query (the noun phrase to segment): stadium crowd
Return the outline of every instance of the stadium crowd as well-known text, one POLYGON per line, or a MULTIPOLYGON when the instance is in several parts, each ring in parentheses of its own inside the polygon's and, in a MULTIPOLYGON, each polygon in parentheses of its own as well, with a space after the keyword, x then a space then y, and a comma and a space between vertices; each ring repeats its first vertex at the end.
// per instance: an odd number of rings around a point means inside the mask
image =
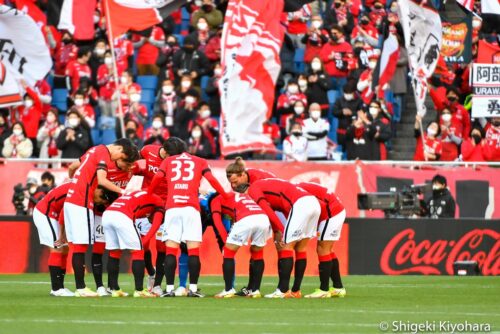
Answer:
MULTIPOLYGON (((220 109, 219 83, 222 73, 220 62, 222 28, 227 1, 195 0, 188 3, 145 34, 129 33, 113 40, 116 53, 116 70, 107 40, 106 21, 99 1, 94 15, 95 37, 93 41, 75 41, 70 32, 48 25, 42 30, 53 57, 53 69, 46 79, 31 87, 22 82, 26 92, 23 105, 0 110, 0 153, 5 158, 78 158, 91 146, 102 143, 108 144, 121 137, 129 138, 138 146, 162 143, 171 136, 177 136, 189 143, 188 153, 211 159, 220 157, 218 137, 220 109), (124 121, 123 134, 118 117, 121 111, 124 121)), ((264 131, 282 151, 279 155, 272 152, 255 152, 247 158, 295 161, 341 159, 385 160, 402 116, 410 93, 408 59, 396 1, 386 0, 367 0, 362 2, 350 0, 314 1, 293 13, 283 14, 282 24, 286 26, 286 35, 281 52, 282 70, 278 79, 273 117, 263 124, 264 131), (395 34, 400 44, 400 53, 396 71, 389 85, 372 89, 372 79, 386 34, 395 34)), ((414 159, 437 161, 500 161, 500 118, 471 119, 469 75, 471 64, 447 65, 441 57, 433 77, 429 80, 430 92, 437 112, 435 120, 421 128, 418 115, 415 124, 416 145, 414 159)), ((473 20, 473 60, 477 55, 477 44, 480 39, 499 45, 498 34, 481 33, 481 19, 475 16, 473 20)), ((40 8, 46 10, 47 1, 38 1, 40 8)), ((6 5, 14 5, 16 0, 5 0, 6 5)))

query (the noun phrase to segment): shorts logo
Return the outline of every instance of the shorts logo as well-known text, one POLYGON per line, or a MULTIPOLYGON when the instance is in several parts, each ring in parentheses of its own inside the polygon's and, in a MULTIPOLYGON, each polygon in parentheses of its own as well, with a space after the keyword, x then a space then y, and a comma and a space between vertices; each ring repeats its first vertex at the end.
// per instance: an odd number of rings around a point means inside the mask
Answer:
POLYGON ((243 237, 243 236, 236 234, 232 235, 231 236, 231 240, 236 241, 234 242, 242 243, 244 242, 243 237))
POLYGON ((333 230, 330 234, 331 237, 337 237, 339 233, 336 229, 334 232, 333 230))
POLYGON ((302 230, 298 230, 294 231, 294 232, 291 237, 294 238, 299 237, 303 234, 302 230))

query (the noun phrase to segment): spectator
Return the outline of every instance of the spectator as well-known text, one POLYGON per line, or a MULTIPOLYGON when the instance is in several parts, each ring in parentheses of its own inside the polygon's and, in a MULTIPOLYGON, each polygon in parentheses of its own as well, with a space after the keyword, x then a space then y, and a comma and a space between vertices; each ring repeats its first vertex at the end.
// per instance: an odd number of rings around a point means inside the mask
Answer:
POLYGON ((133 64, 134 48, 132 42, 128 39, 126 34, 123 34, 122 36, 115 38, 113 42, 114 46, 117 67, 122 68, 126 70, 129 70, 133 68, 133 64))
POLYGON ((56 141, 57 148, 62 151, 62 158, 80 158, 91 146, 91 138, 86 124, 84 119, 81 115, 75 108, 71 108, 66 115, 67 125, 60 133, 56 141))
POLYGON ((476 127, 471 130, 471 135, 468 140, 463 140, 461 146, 461 161, 476 161, 480 162, 485 161, 484 150, 485 142, 483 129, 476 127))
POLYGON ((330 42, 323 46, 320 55, 322 61, 323 61, 326 71, 330 78, 331 82, 330 88, 334 90, 341 91, 347 80, 348 70, 348 56, 353 54, 353 50, 350 44, 345 41, 344 32, 342 28, 337 25, 333 25, 330 29, 330 42))
POLYGON ((459 154, 459 148, 462 142, 462 133, 457 132, 457 125, 460 126, 460 122, 452 115, 450 110, 446 108, 442 110, 441 115, 439 122, 441 131, 442 149, 441 161, 453 161, 457 159, 459 154))
POLYGON ((208 103, 213 116, 219 116, 221 111, 220 96, 219 85, 221 81, 220 80, 222 76, 222 66, 218 63, 214 65, 213 76, 209 80, 206 87, 205 92, 209 98, 208 103))
POLYGON ((402 40, 398 34, 398 39, 400 47, 400 51, 398 60, 396 70, 392 79, 390 82, 390 88, 394 95, 394 112, 393 123, 399 123, 401 119, 401 114, 405 104, 404 98, 407 93, 408 69, 408 58, 407 51, 402 40))
POLYGON ((197 41, 197 50, 206 54, 205 52, 208 41, 212 34, 210 33, 210 29, 206 20, 204 17, 200 17, 196 23, 196 29, 189 36, 195 40, 197 41))
POLYGON ((308 29, 307 24, 311 17, 311 7, 309 4, 305 4, 298 11, 292 12, 287 13, 288 26, 287 27, 287 34, 293 42, 295 48, 304 48, 305 46, 302 41, 302 39, 305 35, 308 29))
POLYGON ((304 120, 303 130, 304 134, 308 141, 307 148, 307 154, 308 160, 327 160, 327 136, 330 129, 330 123, 325 119, 321 118, 321 109, 320 105, 316 103, 312 103, 309 108, 309 113, 310 117, 304 120))
POLYGON ((145 37, 137 35, 135 35, 133 46, 137 50, 137 57, 136 61, 137 67, 137 75, 158 75, 159 71, 159 68, 156 64, 157 59, 159 54, 159 49, 165 46, 165 36, 163 30, 158 26, 154 26, 151 31, 149 37, 145 37))
POLYGON ((349 37, 354 27, 354 18, 351 12, 346 4, 346 0, 335 0, 332 4, 329 9, 326 10, 325 15, 325 25, 327 26, 338 25, 343 28, 347 37, 349 37))
POLYGON ((368 68, 363 71, 361 75, 357 84, 357 89, 360 93, 361 99, 365 104, 369 104, 371 100, 375 97, 375 92, 372 86, 372 80, 379 56, 377 54, 373 54, 369 56, 369 63, 368 68))
POLYGON ((375 145, 373 145, 373 148, 371 160, 387 160, 387 154, 386 143, 390 140, 391 136, 391 128, 390 121, 387 117, 382 107, 382 103, 376 100, 370 103, 369 108, 369 121, 370 131, 373 132, 374 130, 374 137, 375 145))
POLYGON ((180 84, 176 93, 178 97, 182 99, 185 98, 186 94, 194 90, 197 91, 193 84, 193 80, 190 74, 184 74, 186 75, 182 75, 181 79, 180 84))
POLYGON ((285 92, 278 97, 277 106, 277 111, 280 116, 280 123, 283 128, 286 123, 286 115, 293 113, 293 105, 296 101, 300 100, 304 105, 307 104, 307 99, 306 95, 300 92, 297 82, 293 80, 289 81, 285 92))
POLYGON ((291 133, 292 126, 297 123, 301 125, 302 126, 304 121, 307 117, 306 107, 307 105, 301 100, 297 100, 293 105, 293 114, 287 115, 285 117, 285 126, 281 128, 284 130, 283 135, 283 137, 291 133))
MULTIPOLYGON (((58 119, 58 114, 56 110, 52 109, 47 113, 46 120, 38 130, 37 139, 38 145, 40 152, 39 156, 43 159, 57 158, 61 158, 61 152, 62 151, 58 150, 56 141, 62 129, 61 128, 58 119)), ((37 166, 40 168, 48 168, 50 164, 41 164, 37 166)), ((61 164, 52 164, 52 168, 59 168, 61 164)))
POLYGON ((173 72, 178 83, 183 75, 190 75, 196 86, 199 86, 200 82, 200 78, 208 73, 210 69, 210 64, 204 53, 197 50, 197 46, 198 44, 196 40, 192 35, 185 38, 183 47, 173 55, 172 62, 173 60, 173 72))
POLYGON ((153 117, 152 122, 152 126, 146 129, 145 136, 144 145, 157 144, 162 145, 164 141, 170 137, 170 133, 164 124, 162 115, 157 114, 153 117))
POLYGON ((75 94, 73 99, 74 105, 75 110, 77 110, 90 128, 92 128, 95 126, 96 122, 94 110, 87 102, 86 104, 85 94, 83 90, 79 89, 75 94))
POLYGON ((34 87, 34 90, 37 94, 42 104, 42 110, 41 119, 45 119, 47 113, 51 108, 52 94, 51 90, 52 90, 51 86, 48 84, 47 80, 43 79, 38 81, 37 81, 34 87))
POLYGON ((196 109, 198 105, 198 101, 199 95, 196 90, 190 89, 185 93, 185 98, 180 101, 178 109, 174 116, 174 123, 175 135, 180 138, 184 140, 188 140, 190 134, 189 129, 189 125, 196 117, 197 113, 196 109))
POLYGON ((446 97, 447 99, 447 103, 445 103, 445 109, 447 105, 452 114, 452 122, 455 127, 455 134, 460 136, 465 139, 468 139, 471 129, 470 116, 467 110, 459 103, 460 95, 459 90, 455 87, 452 86, 447 89, 446 97))
POLYGON ((432 182, 432 190, 433 188, 432 196, 429 200, 427 204, 427 208, 428 216, 435 219, 442 218, 454 218, 455 214, 456 206, 455 201, 448 188, 447 187, 447 181, 445 177, 438 174, 433 177, 432 182))
POLYGON ((77 60, 69 62, 66 68, 65 73, 67 79, 66 85, 68 89, 71 93, 75 93, 79 87, 81 77, 87 77, 90 79, 92 74, 88 63, 91 56, 91 52, 88 48, 84 47, 79 47, 77 55, 77 60))
POLYGON ((317 103, 321 106, 322 112, 322 117, 326 117, 329 109, 329 103, 327 91, 328 91, 330 84, 329 80, 327 76, 323 70, 323 65, 321 59, 318 57, 313 57, 311 64, 311 70, 307 77, 308 83, 308 88, 306 91, 307 103, 317 103))
POLYGON ((91 81, 93 88, 94 86, 97 90, 98 86, 99 86, 97 82, 98 72, 99 67, 104 64, 104 61, 107 49, 106 39, 98 39, 95 43, 93 51, 88 63, 91 70, 91 81))
POLYGON ((223 17, 222 12, 217 9, 214 4, 213 0, 203 0, 200 8, 195 11, 192 15, 191 20, 191 25, 195 25, 199 20, 200 17, 203 17, 207 22, 211 30, 214 31, 219 26, 223 23, 223 17))
POLYGON ((2 154, 6 158, 30 158, 32 154, 33 150, 33 145, 31 141, 27 136, 23 124, 19 122, 15 122, 12 127, 12 134, 4 140, 2 154))
POLYGON ((0 152, 2 152, 5 139, 9 137, 11 134, 9 126, 7 117, 4 114, 0 113, 0 152))
POLYGON ((23 124, 23 128, 28 139, 32 141, 33 152, 29 154, 34 156, 34 157, 38 156, 37 143, 36 138, 42 113, 42 104, 39 98, 37 93, 33 90, 23 81, 21 81, 21 84, 27 92, 24 96, 24 104, 16 108, 11 116, 11 123, 19 122, 23 124))
POLYGON ((320 16, 313 16, 311 22, 311 26, 303 37, 301 41, 305 46, 304 62, 307 64, 310 64, 314 58, 320 56, 321 48, 329 41, 327 30, 323 29, 323 22, 320 16))
POLYGON ((200 103, 196 118, 189 123, 188 128, 190 130, 195 126, 193 125, 198 125, 202 127, 204 137, 207 139, 212 149, 213 157, 216 153, 217 144, 216 146, 219 129, 218 123, 215 119, 211 118, 211 111, 209 105, 205 103, 200 103))
POLYGON ((415 152, 413 160, 418 161, 439 161, 442 154, 442 145, 441 141, 438 137, 440 133, 440 128, 437 122, 432 122, 427 126, 426 135, 425 133, 422 140, 420 125, 422 121, 421 115, 417 115, 415 123, 415 131, 416 145, 415 152))
POLYGON ((139 149, 143 147, 144 143, 141 136, 138 134, 138 130, 139 126, 136 122, 135 120, 129 119, 125 124, 125 138, 130 139, 139 149))
POLYGON ((302 126, 299 124, 294 124, 291 128, 291 134, 284 139, 283 144, 283 161, 296 161, 300 162, 307 161, 307 147, 308 141, 303 135, 302 130, 302 126))
MULTIPOLYGON (((280 129, 278 125, 274 123, 270 120, 267 120, 263 125, 263 134, 266 135, 275 146, 279 145, 281 137, 280 133, 280 129)), ((264 150, 265 151, 255 152, 254 151, 253 158, 257 160, 272 160, 276 159, 276 152, 272 151, 268 151, 264 150)))
POLYGON ((139 126, 138 130, 138 134, 142 139, 144 129, 143 124, 146 124, 148 119, 148 112, 146 106, 140 102, 141 97, 140 92, 135 91, 135 87, 131 87, 129 91, 129 99, 130 103, 123 107, 124 116, 126 120, 134 120, 139 126))
POLYGON ((177 96, 174 85, 173 81, 169 79, 164 80, 162 85, 161 90, 158 95, 155 108, 156 111, 164 115, 165 119, 165 125, 172 133, 172 128, 174 124, 174 114, 177 107, 177 96))
MULTIPOLYGON (((104 63, 98 68, 97 78, 97 82, 99 94, 99 102, 98 102, 102 116, 109 117, 113 117, 116 109, 118 108, 118 100, 116 96, 114 96, 117 84, 115 80, 113 63, 112 58, 111 51, 106 51, 104 59, 104 63)), ((117 77, 120 77, 122 75, 123 69, 119 68, 118 69, 117 77)))
POLYGON ((169 35, 166 40, 166 45, 159 50, 159 55, 156 61, 156 64, 159 68, 159 82, 162 82, 167 79, 174 80, 175 76, 173 70, 173 56, 176 52, 180 50, 177 38, 173 35, 169 35))
POLYGON ((372 123, 364 111, 361 110, 357 112, 357 116, 353 117, 352 124, 346 129, 346 154, 348 160, 360 159, 361 160, 377 160, 374 157, 375 146, 379 144, 375 141, 376 128, 372 124, 372 123))
POLYGON ((369 15, 370 21, 374 24, 378 31, 382 31, 382 24, 387 15, 386 9, 384 8, 385 2, 385 0, 376 0, 373 5, 372 9, 368 15, 369 15))
POLYGON ((371 21, 368 13, 363 13, 360 18, 359 25, 355 26, 353 30, 351 35, 351 39, 361 38, 368 44, 372 47, 377 47, 379 42, 379 33, 375 25, 371 21))
POLYGON ((190 132, 190 136, 188 140, 188 151, 189 153, 206 159, 210 159, 214 157, 212 146, 208 138, 205 136, 204 131, 200 125, 196 124, 192 127, 190 132))
POLYGON ((500 161, 500 117, 492 117, 490 123, 486 124, 485 128, 486 134, 485 134, 484 155, 487 161, 500 161))
POLYGON ((221 46, 222 40, 221 42, 222 32, 222 26, 219 26, 215 34, 212 35, 207 42, 206 48, 205 49, 205 53, 208 59, 212 64, 216 64, 220 62, 221 52, 221 46))
POLYGON ((67 85, 65 81, 66 71, 67 65, 76 60, 78 52, 79 51, 77 47, 74 43, 71 33, 67 31, 63 31, 61 41, 57 44, 54 59, 54 82, 55 88, 65 88, 67 85))
POLYGON ((346 149, 346 134, 347 128, 351 125, 353 117, 355 118, 358 112, 358 111, 362 110, 363 103, 356 93, 356 91, 353 84, 350 83, 344 86, 344 91, 342 96, 336 100, 333 109, 333 115, 338 119, 337 136, 337 143, 342 146, 344 153, 346 149))
POLYGON ((120 83, 119 87, 120 93, 120 101, 122 105, 126 105, 130 103, 129 97, 132 91, 132 88, 137 94, 137 91, 140 95, 142 89, 141 86, 136 83, 133 82, 133 76, 131 70, 127 70, 122 72, 120 79, 120 83))

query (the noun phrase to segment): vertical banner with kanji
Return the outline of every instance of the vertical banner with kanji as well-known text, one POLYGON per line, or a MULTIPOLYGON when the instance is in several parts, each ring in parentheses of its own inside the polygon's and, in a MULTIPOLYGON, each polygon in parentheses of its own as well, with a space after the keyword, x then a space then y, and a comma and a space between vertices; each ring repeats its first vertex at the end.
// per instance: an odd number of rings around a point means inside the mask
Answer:
POLYGON ((473 64, 472 79, 473 92, 472 105, 472 118, 489 117, 500 117, 500 64, 473 64))

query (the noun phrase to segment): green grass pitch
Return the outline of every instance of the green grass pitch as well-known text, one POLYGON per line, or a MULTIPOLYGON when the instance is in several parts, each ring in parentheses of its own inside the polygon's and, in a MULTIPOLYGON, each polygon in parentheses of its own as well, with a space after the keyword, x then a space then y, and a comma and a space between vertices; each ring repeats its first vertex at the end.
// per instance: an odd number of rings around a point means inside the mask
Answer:
MULTIPOLYGON (((500 333, 500 279, 496 277, 467 277, 383 276, 346 276, 343 281, 349 295, 344 299, 296 300, 276 300, 239 298, 220 300, 211 297, 223 288, 222 277, 202 277, 199 286, 208 295, 205 299, 179 298, 136 299, 132 298, 55 298, 48 295, 50 288, 48 274, 0 275, 0 333, 40 334, 49 333, 100 334, 155 333, 190 333, 194 334, 211 333, 266 333, 271 334, 290 333, 313 334, 340 333, 384 333, 379 328, 381 322, 387 322, 390 329, 384 332, 406 332, 393 330, 393 321, 407 324, 418 323, 447 321, 453 324, 474 323, 489 324, 492 332, 500 333)), ((302 293, 310 292, 319 284, 316 277, 306 277, 303 284, 302 293)), ((122 289, 129 292, 133 290, 133 278, 129 275, 120 275, 122 289)), ((277 278, 265 277, 262 292, 268 293, 274 290, 277 278)), ((67 287, 74 288, 73 277, 67 276, 67 287)), ((86 282, 93 288, 92 275, 87 275, 86 282)), ((246 278, 241 276, 236 283, 240 288, 246 278)))

